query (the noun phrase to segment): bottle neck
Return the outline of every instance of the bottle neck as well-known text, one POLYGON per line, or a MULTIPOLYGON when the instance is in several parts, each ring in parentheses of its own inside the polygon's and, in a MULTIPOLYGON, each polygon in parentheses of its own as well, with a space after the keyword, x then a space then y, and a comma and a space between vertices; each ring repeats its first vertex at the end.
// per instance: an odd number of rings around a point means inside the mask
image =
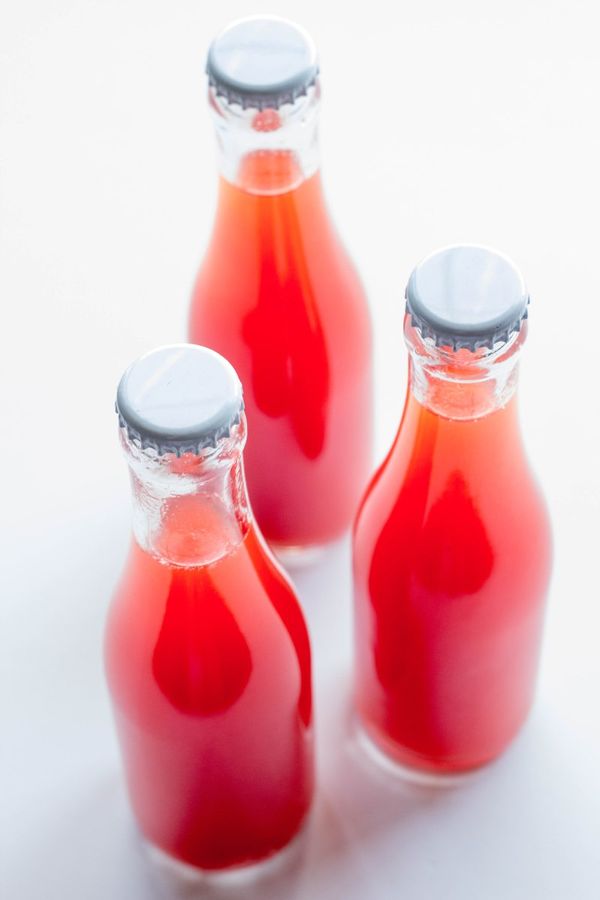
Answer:
POLYGON ((482 418, 507 405, 515 393, 518 381, 518 365, 521 348, 526 338, 526 324, 503 345, 492 349, 483 348, 473 351, 467 349, 453 350, 447 347, 436 347, 433 341, 422 337, 407 315, 405 319, 405 339, 410 353, 409 372, 409 385, 413 396, 420 404, 439 416, 455 420, 472 420, 482 418))
POLYGON ((209 88, 209 103, 216 129, 220 173, 230 183, 250 193, 271 195, 291 191, 316 172, 319 166, 318 123, 320 99, 319 82, 308 89, 306 95, 278 109, 243 109, 237 105, 230 105, 211 88, 209 88))
POLYGON ((130 470, 133 508, 133 534, 141 548, 165 563, 185 567, 206 566, 231 553, 243 540, 250 527, 251 517, 243 469, 242 452, 246 437, 246 425, 244 416, 228 437, 219 441, 216 447, 198 455, 193 453, 157 455, 153 450, 141 450, 121 429, 121 439, 130 470))

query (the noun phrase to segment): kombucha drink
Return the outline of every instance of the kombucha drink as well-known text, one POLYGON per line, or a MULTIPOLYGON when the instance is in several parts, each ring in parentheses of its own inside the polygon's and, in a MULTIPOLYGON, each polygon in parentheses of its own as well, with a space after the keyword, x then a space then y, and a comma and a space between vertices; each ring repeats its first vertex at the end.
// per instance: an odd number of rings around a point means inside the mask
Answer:
POLYGON ((455 247, 433 255, 414 271, 408 286, 405 335, 410 353, 410 377, 406 406, 395 442, 367 491, 358 515, 354 535, 356 702, 362 727, 378 748, 402 765, 439 772, 454 772, 480 766, 500 753, 520 729, 532 703, 551 560, 551 538, 546 508, 526 459, 519 425, 516 394, 518 357, 525 339, 528 298, 521 277, 507 259, 482 247, 455 247))
POLYGON ((311 41, 299 28, 281 20, 264 18, 241 21, 225 30, 213 43, 208 57, 209 99, 219 139, 221 172, 218 205, 212 237, 198 275, 190 311, 189 340, 215 348, 235 365, 244 386, 249 435, 245 458, 250 498, 258 522, 267 540, 280 551, 324 545, 341 536, 351 523, 370 471, 372 432, 371 328, 366 298, 357 274, 336 233, 323 199, 316 134, 320 98, 316 59, 311 41))
POLYGON ((253 521, 247 501, 242 462, 245 428, 240 385, 231 367, 215 353, 192 345, 179 345, 158 350, 139 360, 124 375, 118 394, 121 438, 132 476, 134 524, 131 552, 110 609, 106 635, 106 667, 132 808, 146 841, 175 860, 203 870, 222 870, 260 862, 284 847, 300 829, 310 806, 313 787, 310 647, 303 617, 290 583, 272 557, 253 521))

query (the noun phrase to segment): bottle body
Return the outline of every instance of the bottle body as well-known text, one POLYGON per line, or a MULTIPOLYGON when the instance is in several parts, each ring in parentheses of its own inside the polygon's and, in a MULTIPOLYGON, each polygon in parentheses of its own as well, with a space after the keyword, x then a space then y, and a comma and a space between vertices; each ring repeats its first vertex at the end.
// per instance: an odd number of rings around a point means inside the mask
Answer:
POLYGON ((310 655, 307 633, 298 604, 286 579, 269 557, 253 527, 236 550, 209 566, 180 567, 159 561, 134 541, 124 575, 113 599, 106 632, 106 667, 132 807, 143 835, 153 845, 178 860, 209 871, 257 862, 284 847, 298 831, 309 809, 313 790, 310 655))
POLYGON ((244 384, 249 430, 246 467, 250 497, 261 530, 271 545, 303 547, 327 543, 341 536, 350 525, 370 472, 372 433, 372 355, 370 318, 362 285, 334 229, 323 201, 319 172, 302 166, 302 154, 291 150, 263 149, 249 152, 237 161, 236 173, 222 178, 214 232, 195 285, 189 321, 189 340, 210 345, 232 361, 244 384))
MULTIPOLYGON (((545 505, 529 469, 521 441, 516 405, 514 360, 507 358, 503 365, 509 369, 502 402, 490 403, 490 380, 480 375, 472 383, 430 378, 427 391, 418 389, 423 373, 413 353, 411 385, 401 425, 393 447, 368 489, 356 522, 354 538, 356 641, 356 703, 364 728, 378 746, 401 764, 443 773, 478 767, 500 753, 518 731, 532 703, 551 559, 551 536, 545 505), (475 415, 455 415, 458 409, 475 411, 475 415)), ((409 324, 410 342, 421 341, 409 324)))

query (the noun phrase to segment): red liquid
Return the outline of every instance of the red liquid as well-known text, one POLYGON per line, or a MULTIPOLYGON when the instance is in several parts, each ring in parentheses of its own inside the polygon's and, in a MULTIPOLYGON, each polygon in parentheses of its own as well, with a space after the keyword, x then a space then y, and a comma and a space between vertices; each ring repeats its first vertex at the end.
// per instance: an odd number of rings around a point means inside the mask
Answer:
POLYGON ((284 189, 298 174, 292 153, 262 154, 246 156, 240 178, 247 190, 221 180, 219 205, 213 236, 196 284, 190 319, 190 340, 211 347, 231 361, 243 382, 249 431, 245 462, 250 498, 260 529, 270 542, 285 545, 325 544, 341 535, 351 523, 368 477, 371 457, 371 333, 367 305, 360 282, 333 229, 324 206, 318 174, 291 190, 284 189))
POLYGON ((404 764, 443 772, 478 766, 499 754, 523 723, 532 702, 551 554, 549 527, 545 508, 526 463, 520 440, 515 398, 505 407, 479 419, 466 421, 444 419, 422 406, 410 395, 401 428, 389 456, 373 480, 360 511, 355 530, 356 692, 358 710, 369 735, 388 753, 404 764))
POLYGON ((209 870, 258 861, 283 847, 297 832, 308 810, 313 789, 310 648, 302 614, 290 586, 266 553, 253 528, 232 553, 210 565, 190 567, 164 565, 134 543, 128 565, 111 607, 106 637, 106 664, 132 805, 142 832, 151 843, 181 861, 209 870))

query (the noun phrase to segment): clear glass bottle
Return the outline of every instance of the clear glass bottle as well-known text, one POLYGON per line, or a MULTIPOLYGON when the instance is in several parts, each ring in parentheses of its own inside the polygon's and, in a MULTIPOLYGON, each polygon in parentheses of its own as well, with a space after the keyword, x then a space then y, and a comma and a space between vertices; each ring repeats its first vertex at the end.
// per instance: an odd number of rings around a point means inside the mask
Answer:
POLYGON ((214 40, 208 56, 209 100, 218 139, 221 180, 217 213, 212 236, 196 282, 190 313, 189 340, 213 347, 231 360, 243 381, 250 434, 245 457, 250 497, 259 524, 267 540, 281 552, 323 545, 341 536, 352 521, 370 471, 372 434, 372 357, 370 317, 363 288, 333 226, 322 195, 317 136, 320 91, 316 53, 310 38, 297 26, 276 18, 254 18, 233 24, 214 40))
POLYGON ((156 350, 135 362, 121 378, 117 398, 121 441, 130 470, 133 493, 133 541, 128 561, 110 608, 105 643, 106 668, 131 802, 141 831, 149 844, 174 860, 205 870, 222 870, 259 862, 282 849, 300 829, 310 806, 313 789, 313 744, 310 646, 303 616, 291 585, 271 555, 253 521, 246 493, 242 456, 246 435, 241 386, 233 368, 218 354, 194 345, 174 345, 156 350))
POLYGON ((526 336, 528 297, 520 274, 506 258, 483 247, 452 247, 432 255, 414 270, 408 285, 405 336, 410 356, 409 388, 403 417, 393 446, 368 489, 358 514, 354 536, 356 704, 363 729, 380 750, 402 765, 450 773, 482 765, 502 751, 524 721, 532 701, 551 561, 550 527, 545 506, 525 456, 518 419, 516 393, 519 356, 526 336))

